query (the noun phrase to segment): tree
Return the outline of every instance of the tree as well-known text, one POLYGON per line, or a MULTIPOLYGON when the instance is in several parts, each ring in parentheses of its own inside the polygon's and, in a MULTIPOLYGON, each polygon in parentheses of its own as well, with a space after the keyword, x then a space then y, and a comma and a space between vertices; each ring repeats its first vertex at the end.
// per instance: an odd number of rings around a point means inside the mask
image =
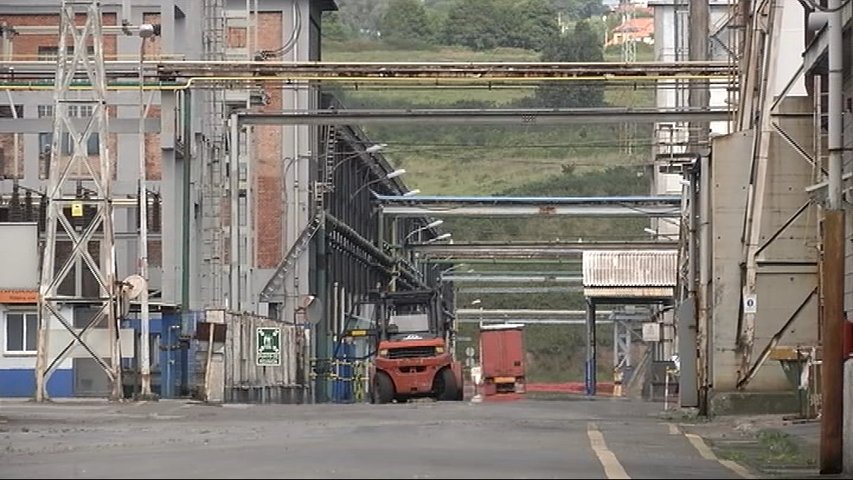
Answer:
MULTIPOLYGON (((588 21, 578 21, 573 32, 562 36, 546 46, 541 55, 541 60, 547 62, 603 62, 603 50, 601 40, 588 21)), ((550 108, 596 107, 604 104, 604 88, 598 84, 585 84, 583 85, 543 85, 536 91, 536 100, 540 107, 550 108)))
POLYGON ((482 50, 491 49, 504 44, 506 36, 506 25, 511 24, 512 10, 507 8, 509 4, 503 1, 489 0, 455 0, 450 6, 443 28, 442 38, 446 43, 466 46, 476 50, 482 50))
POLYGON ((512 31, 518 39, 513 45, 506 45, 540 51, 555 38, 559 35, 559 27, 557 21, 557 13, 550 4, 550 0, 524 0, 512 6, 515 12, 510 18, 516 23, 512 27, 512 31))
POLYGON ((380 25, 382 37, 392 40, 401 40, 432 41, 434 34, 432 27, 423 4, 420 0, 396 0, 390 3, 381 19, 380 25))
POLYGON ((606 10, 601 0, 550 0, 551 7, 560 13, 569 20, 583 20, 592 17, 602 15, 606 10))
POLYGON ((342 0, 338 1, 340 17, 343 23, 349 30, 363 36, 376 36, 380 30, 379 23, 383 13, 387 7, 389 2, 388 0, 342 0))
POLYGON ((333 12, 327 11, 323 13, 321 25, 322 25, 321 33, 323 38, 326 39, 341 41, 346 40, 349 35, 348 29, 343 24, 341 21, 339 12, 333 12))
POLYGON ((523 0, 519 2, 511 0, 457 0, 445 7, 443 35, 443 39, 446 43, 463 45, 480 50, 498 47, 510 47, 540 50, 558 33, 557 14, 550 4, 550 0, 523 0))

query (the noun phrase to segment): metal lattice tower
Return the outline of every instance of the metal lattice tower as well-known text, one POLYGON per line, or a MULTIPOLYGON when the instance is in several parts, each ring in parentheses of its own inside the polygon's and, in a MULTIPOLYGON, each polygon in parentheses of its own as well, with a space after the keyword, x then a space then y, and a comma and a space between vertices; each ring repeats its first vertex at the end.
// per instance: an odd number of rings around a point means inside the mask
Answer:
MULTIPOLYGON (((633 154, 633 138, 636 134, 636 124, 632 123, 623 123, 621 126, 621 132, 623 137, 622 146, 623 153, 628 154, 633 154)), ((622 62, 636 62, 636 57, 637 53, 636 42, 633 36, 628 36, 626 39, 623 36, 621 56, 622 62)), ((629 28, 634 17, 632 6, 630 0, 621 0, 620 3, 622 12, 622 25, 629 28)))
MULTIPOLYGON (((208 307, 223 307, 225 303, 226 275, 225 250, 225 224, 223 220, 223 202, 227 201, 225 186, 227 181, 224 175, 223 164, 227 155, 224 138, 226 132, 225 125, 226 120, 225 91, 219 88, 204 91, 206 101, 204 121, 202 127, 205 143, 202 177, 202 269, 201 296, 203 304, 208 307)), ((205 60, 221 61, 225 59, 225 17, 224 0, 204 0, 203 8, 204 12, 203 44, 205 60)))
POLYGON ((116 284, 112 192, 113 167, 107 142, 108 136, 102 24, 99 2, 62 1, 60 16, 60 30, 54 96, 54 122, 47 191, 47 212, 39 297, 39 331, 36 370, 36 401, 44 401, 47 396, 47 384, 52 372, 79 343, 105 371, 111 386, 111 399, 118 399, 122 396, 116 284), (97 282, 97 293, 83 291, 82 285, 76 285, 71 293, 61 286, 73 268, 82 270, 97 282), (87 344, 86 337, 92 327, 101 326, 105 320, 108 331, 110 362, 105 362, 97 346, 87 344), (63 305, 90 305, 97 311, 79 331, 63 311, 63 305), (56 319, 74 338, 61 350, 51 349, 51 331, 56 319), (88 155, 88 142, 93 133, 98 135, 98 156, 95 162, 88 155), (92 113, 88 121, 73 121, 71 117, 84 110, 92 113), (75 81, 87 82, 92 88, 79 90, 70 89, 75 81), (75 18, 78 13, 86 14, 85 25, 76 27, 75 18), (57 249, 57 243, 70 244, 70 254, 57 249), (91 254, 90 245, 98 248, 100 258, 96 261, 91 254), (67 143, 71 146, 71 154, 66 154, 62 147, 67 143), (78 194, 84 187, 91 193, 85 197, 78 194), (90 43, 94 49, 92 53, 86 52, 90 43))

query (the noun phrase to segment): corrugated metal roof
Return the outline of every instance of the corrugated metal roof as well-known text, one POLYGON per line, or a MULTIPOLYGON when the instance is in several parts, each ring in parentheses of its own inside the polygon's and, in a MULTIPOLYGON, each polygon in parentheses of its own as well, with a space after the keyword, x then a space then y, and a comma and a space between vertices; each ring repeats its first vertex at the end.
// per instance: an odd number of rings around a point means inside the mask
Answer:
POLYGON ((583 283, 585 287, 675 287, 677 279, 678 259, 678 250, 651 251, 645 250, 626 250, 622 251, 583 251, 583 283))
POLYGON ((618 298, 645 299, 654 298, 658 299, 672 297, 675 291, 674 287, 632 287, 622 286, 620 287, 588 287, 584 289, 584 296, 590 298, 609 298, 614 299, 618 298))

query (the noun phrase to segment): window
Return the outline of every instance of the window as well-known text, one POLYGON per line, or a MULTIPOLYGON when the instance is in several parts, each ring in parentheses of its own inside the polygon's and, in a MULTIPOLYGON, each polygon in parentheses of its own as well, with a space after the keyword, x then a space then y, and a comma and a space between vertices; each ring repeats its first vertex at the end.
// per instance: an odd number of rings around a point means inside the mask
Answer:
POLYGON ((37 350, 38 318, 36 313, 28 312, 6 312, 6 347, 5 349, 7 353, 17 353, 36 354, 37 350))
MULTIPOLYGON (((38 51, 37 53, 39 61, 56 61, 57 59, 59 50, 57 46, 49 46, 47 47, 38 47, 38 51)), ((68 55, 73 55, 74 51, 74 46, 67 46, 66 51, 68 55)), ((94 46, 87 46, 87 55, 94 55, 94 46)))
POLYGON ((37 105, 37 114, 39 118, 53 117, 53 105, 37 105))
MULTIPOLYGON (((43 132, 38 135, 39 145, 39 150, 41 163, 40 168, 40 178, 47 178, 47 172, 50 159, 50 153, 52 146, 52 133, 48 132, 43 132)), ((71 118, 80 118, 91 117, 93 114, 93 105, 67 105, 67 116, 71 118)), ((92 133, 89 137, 87 143, 87 154, 91 156, 99 154, 99 133, 92 133)), ((62 140, 61 151, 63 155, 71 155, 73 149, 70 134, 65 133, 62 140)), ((54 109, 53 105, 38 105, 37 112, 39 118, 45 118, 52 117, 54 113, 54 109)))
POLYGON ((16 118, 14 117, 23 118, 23 105, 16 105, 14 114, 10 105, 0 105, 0 118, 16 118))

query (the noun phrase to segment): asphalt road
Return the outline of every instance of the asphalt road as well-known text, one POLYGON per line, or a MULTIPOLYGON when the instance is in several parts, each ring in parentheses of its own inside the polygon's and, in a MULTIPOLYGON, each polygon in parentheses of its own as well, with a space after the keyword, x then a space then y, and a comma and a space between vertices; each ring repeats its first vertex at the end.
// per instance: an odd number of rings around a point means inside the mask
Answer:
POLYGON ((69 401, 43 405, 25 401, 0 400, 0 478, 473 478, 741 478, 736 467, 727 467, 703 451, 701 441, 690 437, 657 417, 661 405, 621 399, 417 403, 381 405, 237 405, 215 406, 175 400, 155 402, 118 404, 96 401, 69 401))

